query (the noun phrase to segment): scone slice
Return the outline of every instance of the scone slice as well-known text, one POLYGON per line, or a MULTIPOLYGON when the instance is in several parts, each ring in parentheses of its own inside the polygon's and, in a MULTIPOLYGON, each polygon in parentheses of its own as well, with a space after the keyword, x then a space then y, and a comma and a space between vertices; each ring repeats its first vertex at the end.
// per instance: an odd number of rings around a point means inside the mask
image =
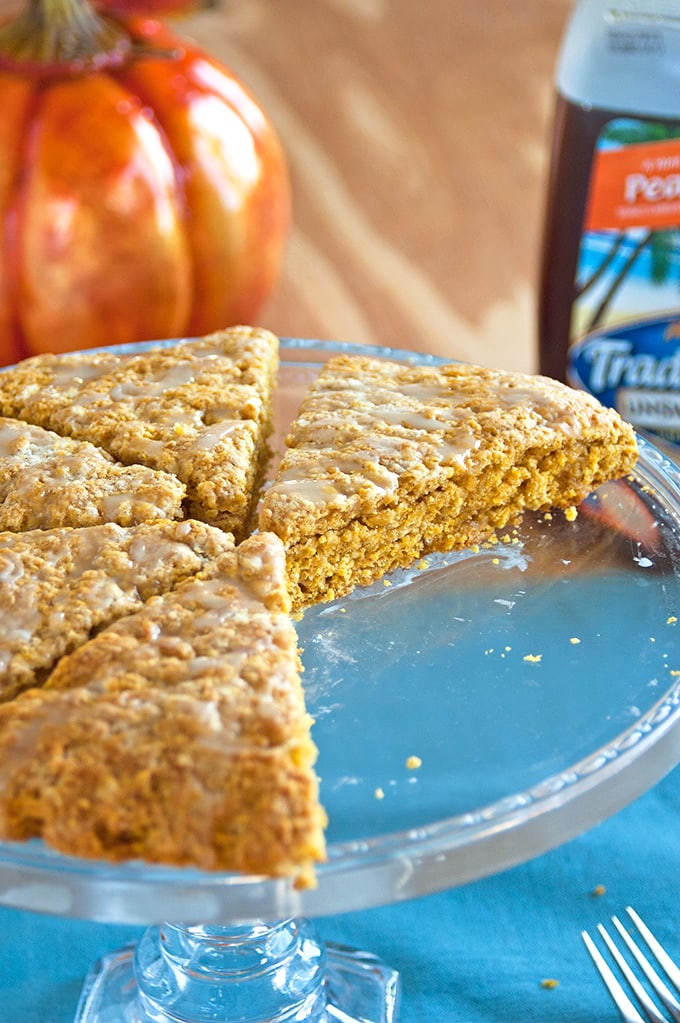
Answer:
POLYGON ((316 755, 300 682, 296 632, 289 617, 282 544, 274 536, 258 535, 170 593, 150 599, 142 610, 117 622, 60 662, 45 688, 25 694, 0 709, 0 761, 3 765, 3 789, 0 799, 0 835, 15 839, 39 837, 62 852, 111 860, 142 859, 155 862, 293 878, 299 885, 312 884, 314 864, 324 857, 324 814, 318 803, 318 785, 313 766, 316 755))
POLYGON ((34 529, 87 526, 110 522, 125 526, 158 519, 180 519, 183 515, 184 485, 174 475, 137 465, 123 466, 101 449, 87 442, 74 440, 12 418, 0 417, 0 529, 17 532, 34 529))
POLYGON ((631 469, 638 455, 633 430, 614 410, 605 408, 593 397, 546 378, 464 365, 421 366, 362 356, 343 355, 330 359, 309 391, 287 438, 288 447, 273 484, 263 498, 259 528, 275 532, 285 542, 293 608, 335 598, 431 551, 444 551, 480 542, 528 510, 574 506, 606 480, 620 477, 631 469))
POLYGON ((60 658, 86 641, 95 630, 140 607, 149 597, 164 592, 198 571, 220 554, 233 548, 233 538, 220 530, 198 521, 171 522, 163 520, 126 528, 111 523, 90 527, 0 533, 0 701, 10 700, 23 689, 40 685, 60 658))
POLYGON ((43 355, 30 358, 0 375, 0 414, 20 419, 64 435, 96 444, 124 464, 139 464, 174 474, 187 486, 187 515, 214 524, 241 538, 248 532, 268 459, 267 437, 271 431, 271 397, 278 365, 278 339, 268 331, 249 327, 237 327, 173 345, 160 345, 132 355, 113 351, 75 353, 63 356, 43 355))

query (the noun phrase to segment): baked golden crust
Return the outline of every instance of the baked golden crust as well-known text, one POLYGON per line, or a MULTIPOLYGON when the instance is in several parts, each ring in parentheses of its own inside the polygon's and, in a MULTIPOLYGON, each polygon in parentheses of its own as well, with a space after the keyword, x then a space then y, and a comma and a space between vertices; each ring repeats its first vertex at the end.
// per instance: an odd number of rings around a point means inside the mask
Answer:
POLYGON ((221 527, 240 539, 249 531, 268 457, 267 438, 271 430, 271 396, 278 364, 278 339, 268 331, 250 327, 235 327, 197 339, 129 354, 112 351, 35 356, 0 374, 0 413, 53 431, 60 435, 93 442, 124 464, 139 464, 174 474, 187 488, 187 515, 221 527))
POLYGON ((32 690, 0 708, 0 834, 9 839, 40 837, 63 852, 114 860, 140 858, 158 862, 293 877, 300 886, 313 883, 314 864, 324 857, 324 815, 318 803, 318 785, 313 766, 316 755, 300 682, 296 633, 289 617, 283 546, 276 537, 258 534, 167 594, 152 597, 141 610, 118 621, 61 661, 43 690, 32 690))
POLYGON ((234 548, 232 536, 197 520, 173 522, 163 520, 124 528, 111 523, 91 527, 0 533, 0 614, 4 626, 0 632, 0 700, 10 700, 21 690, 41 684, 60 658, 86 641, 93 631, 139 608, 147 598, 165 591, 198 571, 220 554, 234 548))
POLYGON ((0 417, 0 529, 17 532, 33 529, 86 526, 110 522, 128 526, 157 519, 178 519, 183 517, 184 486, 174 475, 137 465, 123 466, 104 451, 87 442, 73 440, 15 419, 0 417))
POLYGON ((604 481, 624 475, 638 456, 633 430, 614 410, 603 407, 594 397, 549 379, 461 364, 423 366, 356 355, 341 355, 329 360, 305 398, 286 441, 288 449, 261 506, 260 529, 273 531, 285 541, 293 608, 337 597, 398 567, 406 567, 427 552, 467 546, 484 540, 528 510, 574 506, 604 481))

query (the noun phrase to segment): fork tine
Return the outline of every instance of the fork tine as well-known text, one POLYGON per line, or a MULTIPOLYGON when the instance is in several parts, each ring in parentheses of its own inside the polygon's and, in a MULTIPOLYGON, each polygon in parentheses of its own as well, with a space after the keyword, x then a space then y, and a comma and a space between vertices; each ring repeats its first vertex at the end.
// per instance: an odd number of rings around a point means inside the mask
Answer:
POLYGON ((678 991, 680 991, 680 968, 670 957, 663 947, 655 937, 644 922, 633 908, 629 906, 625 909, 633 921, 637 928, 644 938, 647 944, 678 991))
MULTIPOLYGON (((676 1023, 680 1023, 680 1004, 668 987, 651 965, 634 940, 618 919, 613 916, 612 921, 653 988, 676 1023)), ((669 965, 673 966, 671 960, 644 924, 642 933, 646 940, 645 930, 652 940, 651 949, 656 956, 655 944, 669 965)), ((633 918, 637 924, 635 911, 633 911, 633 918)), ((663 968, 665 969, 663 961, 659 960, 663 968)))
POLYGON ((587 932, 583 931, 581 936, 594 964, 617 1007, 625 1023, 646 1023, 643 1019, 623 989, 587 932))
MULTIPOLYGON (((639 981, 604 927, 600 924, 597 929, 605 942, 611 954, 650 1020, 654 1023, 667 1023, 666 1019, 662 1016, 642 985, 639 981)), ((614 916, 613 921, 618 930, 620 925, 614 916)))

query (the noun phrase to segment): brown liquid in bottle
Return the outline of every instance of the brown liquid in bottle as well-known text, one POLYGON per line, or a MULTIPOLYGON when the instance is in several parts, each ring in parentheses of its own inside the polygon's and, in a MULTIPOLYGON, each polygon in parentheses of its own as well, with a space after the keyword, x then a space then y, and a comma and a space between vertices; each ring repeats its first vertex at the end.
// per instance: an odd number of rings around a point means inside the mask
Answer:
MULTIPOLYGON (((596 145, 605 125, 624 116, 620 111, 583 107, 568 101, 558 94, 556 106, 539 284, 538 319, 539 366, 540 373, 562 380, 566 379, 572 310, 577 288, 576 274, 596 145)), ((661 126, 677 126, 677 122, 661 117, 646 118, 635 114, 635 120, 661 126)))
POLYGON ((540 373, 565 381, 570 332, 571 313, 576 291, 576 270, 594 151, 600 133, 604 125, 618 115, 612 111, 585 109, 558 96, 556 107, 539 285, 538 330, 540 373))
POLYGON ((615 408, 637 428, 680 448, 680 140, 680 26, 677 0, 637 0, 633 5, 615 0, 577 0, 566 30, 556 70, 556 104, 537 307, 539 371, 590 392, 604 404, 615 408))

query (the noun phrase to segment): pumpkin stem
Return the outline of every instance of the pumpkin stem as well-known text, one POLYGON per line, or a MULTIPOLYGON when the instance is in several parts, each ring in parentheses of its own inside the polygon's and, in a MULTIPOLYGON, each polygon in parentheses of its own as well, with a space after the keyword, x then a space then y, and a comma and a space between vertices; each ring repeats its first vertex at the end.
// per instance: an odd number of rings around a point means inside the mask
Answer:
POLYGON ((121 24, 97 14, 86 0, 28 0, 27 6, 14 21, 0 28, 0 67, 10 68, 19 72, 41 75, 67 73, 86 73, 123 62, 129 54, 131 43, 121 24))

